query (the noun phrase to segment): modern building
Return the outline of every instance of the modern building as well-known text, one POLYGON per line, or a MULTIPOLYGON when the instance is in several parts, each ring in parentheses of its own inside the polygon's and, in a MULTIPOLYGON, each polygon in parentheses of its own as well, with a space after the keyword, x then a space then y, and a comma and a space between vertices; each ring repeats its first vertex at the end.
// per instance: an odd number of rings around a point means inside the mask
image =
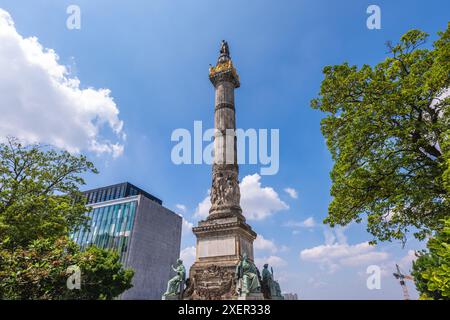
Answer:
POLYGON ((107 249, 114 249, 120 254, 121 260, 125 267, 132 268, 135 272, 133 279, 133 287, 122 294, 119 299, 160 299, 166 289, 167 281, 171 275, 171 265, 175 263, 180 253, 182 218, 178 215, 163 206, 161 200, 130 183, 126 182, 90 190, 83 192, 87 199, 87 206, 92 207, 91 211, 87 213, 90 218, 89 228, 81 230, 71 235, 72 239, 83 248, 92 245, 107 249))
POLYGON ((297 293, 284 293, 283 296, 284 296, 284 300, 298 300, 298 297, 297 293))

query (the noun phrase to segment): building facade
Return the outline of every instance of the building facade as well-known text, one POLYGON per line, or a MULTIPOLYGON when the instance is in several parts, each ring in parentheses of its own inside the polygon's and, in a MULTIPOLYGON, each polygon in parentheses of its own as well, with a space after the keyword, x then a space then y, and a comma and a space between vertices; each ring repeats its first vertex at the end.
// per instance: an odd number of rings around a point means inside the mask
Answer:
POLYGON ((88 213, 89 219, 89 228, 80 230, 70 235, 83 249, 90 245, 95 245, 101 248, 116 250, 120 254, 120 258, 125 267, 133 269, 135 273, 133 279, 133 287, 122 294, 119 299, 160 299, 166 288, 167 281, 171 275, 171 265, 174 264, 180 253, 182 218, 178 215, 163 206, 161 200, 130 183, 127 182, 86 191, 83 193, 87 200, 87 205, 93 209, 88 213))
POLYGON ((298 300, 298 296, 297 293, 285 293, 283 294, 284 300, 298 300))

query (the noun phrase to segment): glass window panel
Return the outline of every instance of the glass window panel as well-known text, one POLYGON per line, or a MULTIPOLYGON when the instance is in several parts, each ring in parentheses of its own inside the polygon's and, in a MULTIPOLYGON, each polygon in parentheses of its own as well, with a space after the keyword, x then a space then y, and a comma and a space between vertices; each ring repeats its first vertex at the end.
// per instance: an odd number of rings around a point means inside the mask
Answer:
MULTIPOLYGON (((116 250, 120 255, 122 263, 126 261, 128 253, 129 240, 133 226, 137 205, 137 201, 96 208, 85 214, 90 219, 88 223, 89 227, 74 231, 70 236, 83 250, 89 245, 93 244, 101 248, 116 250)), ((114 197, 114 194, 119 194, 123 189, 121 185, 116 188, 110 190, 110 197, 114 197)), ((105 188, 102 195, 99 191, 96 197, 103 197, 107 195, 105 188)), ((93 192, 90 197, 94 197, 93 192)))
POLYGON ((110 188, 108 188, 107 191, 106 200, 111 200, 112 189, 110 188))
POLYGON ((102 247, 105 248, 106 248, 108 244, 109 232, 111 222, 112 210, 112 206, 108 206, 107 208, 107 212, 105 215, 104 235, 103 240, 102 247))

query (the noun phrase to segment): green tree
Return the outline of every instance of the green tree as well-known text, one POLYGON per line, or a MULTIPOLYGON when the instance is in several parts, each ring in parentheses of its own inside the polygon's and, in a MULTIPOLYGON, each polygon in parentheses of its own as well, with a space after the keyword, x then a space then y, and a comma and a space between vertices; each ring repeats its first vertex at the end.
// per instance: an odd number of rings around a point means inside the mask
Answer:
POLYGON ((81 174, 88 172, 97 173, 94 165, 83 156, 74 156, 64 151, 57 151, 49 147, 40 145, 23 146, 17 139, 9 138, 7 143, 0 143, 0 298, 7 299, 112 299, 131 287, 133 270, 124 270, 117 253, 92 246, 83 251, 72 241, 68 237, 69 233, 87 226, 85 199, 79 190, 79 186, 84 184, 81 174), (66 282, 69 276, 67 268, 74 265, 79 267, 81 272, 81 290, 68 290, 66 282))
POLYGON ((447 218, 444 223, 442 230, 438 231, 435 236, 428 241, 427 245, 428 251, 423 251, 418 254, 418 258, 413 264, 413 270, 412 275, 415 279, 416 287, 420 294, 420 299, 446 300, 450 300, 450 218, 447 218))
POLYGON ((86 221, 86 205, 79 188, 85 182, 79 175, 86 172, 97 172, 92 163, 83 156, 76 157, 65 151, 59 152, 47 147, 39 145, 23 146, 16 138, 8 138, 8 142, 0 144, 0 240, 8 239, 8 246, 25 246, 35 239, 46 238, 56 239, 83 225, 86 221))
POLYGON ((450 22, 447 31, 439 33, 439 39, 429 48, 424 46, 429 35, 418 30, 412 30, 403 35, 398 44, 388 43, 389 55, 386 59, 373 67, 366 65, 359 67, 347 64, 325 67, 319 97, 311 101, 312 107, 325 112, 327 116, 322 120, 321 127, 335 163, 331 173, 332 184, 331 191, 332 201, 329 206, 329 213, 325 222, 331 225, 345 225, 353 221, 360 222, 367 215, 367 229, 374 237, 372 242, 397 239, 406 240, 406 235, 412 228, 417 239, 421 239, 442 226, 442 219, 450 215, 449 189, 450 183, 450 98, 448 94, 450 86, 450 22))
POLYGON ((118 253, 102 249, 92 246, 83 251, 72 241, 64 237, 56 240, 44 239, 32 241, 30 245, 25 248, 19 247, 14 250, 0 250, 0 280, 0 296, 4 299, 111 299, 132 287, 131 280, 133 276, 133 271, 128 269, 123 270, 118 253), (68 289, 67 284, 68 278, 71 274, 69 266, 77 266, 80 271, 80 289, 68 289))

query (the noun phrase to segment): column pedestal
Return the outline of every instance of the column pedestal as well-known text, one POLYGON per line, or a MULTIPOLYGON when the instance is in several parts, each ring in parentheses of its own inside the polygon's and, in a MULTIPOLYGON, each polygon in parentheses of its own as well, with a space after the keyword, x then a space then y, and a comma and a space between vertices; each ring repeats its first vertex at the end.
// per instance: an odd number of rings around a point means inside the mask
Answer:
POLYGON ((184 296, 188 299, 212 300, 233 299, 237 298, 235 279, 235 272, 236 266, 244 253, 246 253, 249 259, 253 260, 253 241, 256 237, 256 234, 240 215, 234 217, 211 219, 200 221, 197 227, 192 229, 197 238, 196 255, 196 261, 191 267, 189 281, 184 296))

